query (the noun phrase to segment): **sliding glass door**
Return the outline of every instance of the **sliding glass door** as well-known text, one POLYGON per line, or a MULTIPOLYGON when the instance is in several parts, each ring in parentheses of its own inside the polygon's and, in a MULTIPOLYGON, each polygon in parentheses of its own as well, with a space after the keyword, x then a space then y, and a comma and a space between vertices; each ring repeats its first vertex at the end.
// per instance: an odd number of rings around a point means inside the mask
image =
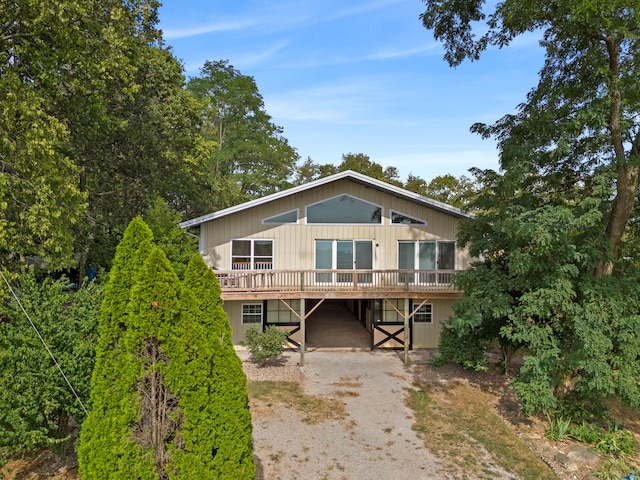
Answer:
MULTIPOLYGON (((346 271, 334 273, 329 272, 323 273, 318 271, 315 276, 316 282, 321 283, 354 283, 353 272, 347 272, 350 270, 371 270, 373 267, 373 242, 370 240, 316 240, 315 245, 315 268, 318 270, 342 270, 346 271)), ((361 283, 371 283, 372 279, 370 273, 359 273, 357 280, 361 283)))

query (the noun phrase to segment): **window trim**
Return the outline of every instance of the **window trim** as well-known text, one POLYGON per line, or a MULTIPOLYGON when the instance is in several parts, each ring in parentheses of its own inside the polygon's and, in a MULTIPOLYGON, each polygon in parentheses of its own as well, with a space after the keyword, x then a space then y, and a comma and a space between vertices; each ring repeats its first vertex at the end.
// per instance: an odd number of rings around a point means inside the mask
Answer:
POLYGON ((305 225, 319 225, 342 226, 346 225, 379 226, 384 226, 384 206, 371 202, 350 194, 344 193, 340 193, 340 194, 325 198, 316 202, 306 205, 305 206, 305 225), (380 221, 377 223, 326 223, 308 222, 308 208, 343 196, 348 197, 367 204, 371 205, 380 209, 380 221))
MULTIPOLYGON (((431 325, 434 323, 434 314, 433 303, 426 303, 420 307, 420 309, 412 314, 412 324, 431 325), (429 320, 418 320, 415 318, 419 315, 428 315, 429 320), (426 307, 429 307, 429 312, 421 312, 421 310, 426 307)), ((411 308, 413 312, 414 306, 412 301, 411 308)))
MULTIPOLYGON (((232 238, 230 242, 230 270, 243 270, 241 269, 234 269, 234 258, 243 257, 250 257, 249 268, 246 270, 255 270, 256 263, 269 263, 268 261, 256 262, 255 251, 255 243, 261 241, 271 243, 271 251, 270 262, 271 268, 267 269, 259 269, 262 270, 266 270, 273 269, 274 261, 274 250, 275 243, 274 239, 262 238, 232 238), (246 241, 250 242, 250 251, 248 255, 233 255, 233 243, 236 241, 246 241)), ((264 259, 269 258, 264 256, 259 256, 260 259, 264 259)))
POLYGON ((427 221, 404 213, 396 210, 391 209, 389 217, 390 224, 393 226, 422 228, 427 227, 428 223, 427 221), (408 218, 421 222, 422 223, 416 224, 409 224, 393 222, 393 214, 401 215, 408 218))
POLYGON ((299 208, 296 208, 266 217, 262 219, 262 224, 269 225, 291 225, 298 224, 300 219, 299 214, 299 208), (296 216, 296 220, 292 222, 269 221, 274 218, 282 216, 294 212, 295 212, 296 216))
POLYGON ((454 240, 411 240, 397 239, 396 260, 396 264, 399 268, 400 254, 400 244, 404 243, 409 244, 413 243, 415 245, 414 254, 414 268, 409 270, 420 270, 419 266, 419 261, 420 243, 435 243, 435 260, 436 268, 432 271, 447 270, 452 270, 450 269, 439 268, 439 245, 445 243, 453 243, 454 247, 453 252, 453 270, 456 270, 457 264, 457 242, 454 240))
POLYGON ((242 303, 241 308, 241 324, 244 325, 254 326, 258 325, 262 326, 264 322, 264 308, 263 303, 255 302, 250 303, 242 303), (256 316, 259 315, 260 319, 258 322, 251 322, 245 321, 245 317, 254 317, 256 316), (245 307, 259 307, 256 309, 260 311, 253 312, 245 312, 245 307))

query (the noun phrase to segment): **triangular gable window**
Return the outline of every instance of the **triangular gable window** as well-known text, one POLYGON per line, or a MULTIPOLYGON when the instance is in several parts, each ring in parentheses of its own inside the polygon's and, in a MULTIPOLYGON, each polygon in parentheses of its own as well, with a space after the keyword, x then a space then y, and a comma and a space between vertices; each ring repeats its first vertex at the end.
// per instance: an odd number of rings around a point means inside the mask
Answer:
POLYGON ((306 224, 382 224, 382 207, 346 194, 342 194, 308 206, 306 208, 306 224))
POLYGON ((293 209, 295 210, 288 211, 280 214, 265 218, 262 221, 263 224, 278 224, 297 223, 298 219, 298 209, 293 209))
POLYGON ((422 226, 426 226, 427 222, 423 220, 404 214, 399 212, 393 211, 391 213, 391 223, 395 225, 401 225, 422 226))

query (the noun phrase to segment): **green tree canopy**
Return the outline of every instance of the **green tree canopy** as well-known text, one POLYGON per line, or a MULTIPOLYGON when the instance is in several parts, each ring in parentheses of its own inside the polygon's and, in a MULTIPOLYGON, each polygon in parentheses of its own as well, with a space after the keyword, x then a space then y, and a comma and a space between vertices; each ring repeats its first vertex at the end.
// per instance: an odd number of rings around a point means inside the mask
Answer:
POLYGON ((293 173, 299 155, 282 134, 282 128, 274 124, 264 108, 264 102, 253 77, 244 75, 226 60, 206 61, 198 76, 188 80, 188 89, 201 101, 203 116, 202 134, 212 148, 208 162, 208 179, 212 195, 217 195, 218 208, 225 207, 275 192, 289 186, 289 178, 293 173))
POLYGON ((491 126, 477 124, 472 128, 483 135, 495 137, 499 143, 502 167, 508 175, 516 175, 543 194, 561 196, 566 191, 575 192, 584 187, 584 195, 589 195, 593 177, 604 176, 613 188, 603 196, 603 249, 598 274, 610 274, 621 251, 621 242, 632 215, 637 194, 640 171, 639 151, 640 145, 640 66, 638 38, 640 11, 628 2, 620 0, 572 0, 551 4, 536 0, 523 0, 497 3, 492 12, 483 0, 426 0, 427 9, 421 17, 426 28, 433 29, 434 36, 445 43, 445 59, 454 66, 467 59, 475 60, 490 46, 504 47, 520 35, 536 30, 542 34, 541 46, 547 51, 537 87, 532 90, 516 114, 506 116, 491 126))
POLYGON ((497 3, 492 11, 484 1, 427 0, 423 21, 445 45, 447 62, 456 66, 466 59, 477 60, 489 46, 504 47, 521 34, 538 31, 547 56, 538 83, 514 115, 507 115, 492 125, 475 124, 471 130, 498 140, 502 172, 475 171, 476 178, 482 179, 479 196, 471 203, 478 217, 462 226, 459 243, 469 245, 471 254, 484 259, 456 279, 466 298, 456 304, 450 339, 464 341, 476 338, 481 349, 483 340, 497 340, 513 348, 524 346, 528 352, 520 377, 513 382, 527 412, 569 409, 571 415, 597 412, 604 398, 615 395, 632 405, 640 404, 639 382, 640 342, 632 332, 638 328, 639 309, 634 299, 639 297, 637 259, 624 257, 637 251, 636 230, 639 159, 640 112, 638 38, 640 12, 626 1, 578 0, 552 3, 528 0, 497 3))

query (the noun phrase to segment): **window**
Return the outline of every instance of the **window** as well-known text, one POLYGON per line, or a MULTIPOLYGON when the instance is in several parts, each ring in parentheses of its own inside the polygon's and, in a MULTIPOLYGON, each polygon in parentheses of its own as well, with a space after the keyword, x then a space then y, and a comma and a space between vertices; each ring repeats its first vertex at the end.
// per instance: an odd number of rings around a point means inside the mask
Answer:
POLYGON ((286 212, 263 219, 262 222, 264 224, 280 224, 297 223, 298 219, 298 208, 290 211, 286 212))
POLYGON ((398 247, 398 269, 441 270, 451 270, 455 269, 455 241, 400 241, 398 247))
POLYGON ((421 226, 426 226, 427 222, 395 211, 391 211, 391 223, 394 225, 400 225, 421 226))
POLYGON ((231 266, 232 270, 257 270, 272 269, 273 263, 273 240, 252 239, 248 240, 241 240, 232 240, 232 253, 231 266))
POLYGON ((263 305, 260 303, 253 304, 242 304, 242 324, 245 325, 245 324, 249 325, 262 324, 263 305))
MULTIPOLYGON (((315 268, 320 270, 324 269, 329 270, 371 270, 373 267, 373 242, 370 240, 316 240, 315 245, 315 268)), ((353 281, 353 274, 340 272, 335 274, 335 279, 333 273, 316 273, 316 282, 329 283, 335 281, 343 283, 353 281)), ((371 274, 361 272, 358 276, 358 282, 365 283, 371 283, 372 279, 371 274)))
POLYGON ((344 194, 307 206, 306 209, 307 224, 382 224, 382 207, 370 203, 349 195, 344 194))
MULTIPOLYGON (((424 323, 429 324, 433 322, 433 311, 432 304, 423 304, 413 315, 413 323, 424 323)), ((412 308, 413 310, 413 305, 412 308)))
MULTIPOLYGON (((421 270, 427 272, 421 272, 417 274, 417 281, 422 284, 429 283, 437 283, 438 277, 434 271, 439 270, 455 270, 455 242, 451 241, 400 241, 398 245, 398 269, 403 270, 421 270)), ((416 274, 412 273, 398 273, 398 283, 414 283, 416 280, 416 274)))

